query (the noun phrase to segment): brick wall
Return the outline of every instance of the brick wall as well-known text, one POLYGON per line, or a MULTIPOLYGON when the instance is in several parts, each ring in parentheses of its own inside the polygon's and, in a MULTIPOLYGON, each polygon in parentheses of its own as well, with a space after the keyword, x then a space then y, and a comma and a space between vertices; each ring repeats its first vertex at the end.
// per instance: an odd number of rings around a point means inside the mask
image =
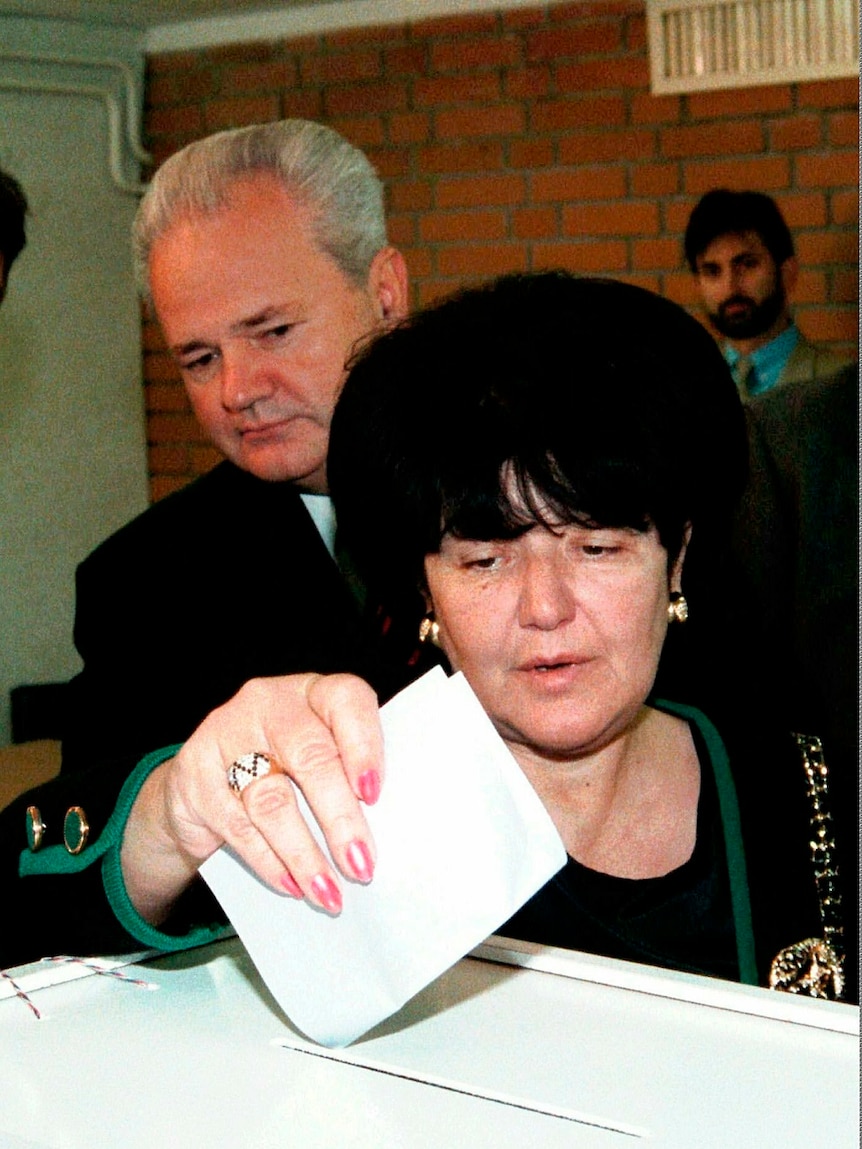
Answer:
MULTIPOLYGON (((509 271, 557 266, 630 280, 694 306, 694 285, 680 255, 682 233, 694 201, 712 186, 750 187, 774 194, 794 232, 802 268, 795 315, 808 336, 855 350, 857 340, 858 90, 854 80, 768 86, 683 96, 650 95, 644 9, 642 0, 567 3, 279 41, 154 56, 148 62, 146 133, 158 162, 191 140, 215 130, 292 115, 326 121, 367 152, 388 184, 391 238, 407 256, 417 306, 466 281, 509 271)), ((146 324, 144 348, 152 496, 157 499, 213 465, 219 455, 207 445, 187 407, 181 385, 152 323, 146 324)))

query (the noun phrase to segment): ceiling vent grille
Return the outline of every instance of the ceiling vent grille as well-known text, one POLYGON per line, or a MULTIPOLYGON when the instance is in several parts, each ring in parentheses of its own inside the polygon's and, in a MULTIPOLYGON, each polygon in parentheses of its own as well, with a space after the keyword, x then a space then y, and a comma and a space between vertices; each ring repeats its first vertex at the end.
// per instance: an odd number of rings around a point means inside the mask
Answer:
POLYGON ((652 89, 653 93, 673 93, 851 76, 859 73, 859 0, 647 0, 652 89))

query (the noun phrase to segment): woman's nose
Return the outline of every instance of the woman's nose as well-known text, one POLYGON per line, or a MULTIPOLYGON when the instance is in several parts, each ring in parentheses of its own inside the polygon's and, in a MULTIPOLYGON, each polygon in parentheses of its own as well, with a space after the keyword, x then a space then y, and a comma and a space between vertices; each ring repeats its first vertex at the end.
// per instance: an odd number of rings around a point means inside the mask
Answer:
POLYGON ((543 629, 552 629, 573 618, 576 607, 573 573, 563 561, 556 559, 542 558, 529 560, 525 565, 520 601, 520 621, 522 626, 534 626, 543 629))

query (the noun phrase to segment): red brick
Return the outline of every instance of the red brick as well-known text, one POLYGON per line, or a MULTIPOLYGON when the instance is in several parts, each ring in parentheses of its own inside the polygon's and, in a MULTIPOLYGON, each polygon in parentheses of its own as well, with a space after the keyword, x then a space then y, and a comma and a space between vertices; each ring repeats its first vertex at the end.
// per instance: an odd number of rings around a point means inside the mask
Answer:
POLYGON ((380 82, 324 89, 324 105, 329 115, 394 112, 406 109, 408 102, 407 85, 403 82, 380 82))
POLYGON ((507 96, 522 99, 535 99, 547 95, 551 84, 551 72, 549 67, 543 64, 518 68, 512 68, 504 70, 504 87, 507 96))
POLYGON ((376 80, 384 75, 381 51, 371 50, 334 53, 336 54, 309 56, 300 61, 300 72, 303 83, 341 84, 359 81, 376 80))
POLYGON ((417 158, 420 169, 428 172, 445 173, 500 170, 503 166, 503 147, 500 141, 478 141, 478 142, 430 145, 419 150, 417 158))
POLYGON ((512 233, 516 238, 524 240, 544 239, 559 235, 559 212, 557 208, 548 206, 517 209, 512 212, 512 233))
POLYGON ((190 474, 184 477, 152 475, 150 482, 150 496, 151 502, 156 502, 170 494, 181 489, 191 481, 194 475, 190 474))
POLYGON ((388 133, 391 141, 397 143, 423 143, 428 140, 431 130, 431 116, 425 111, 420 112, 402 112, 394 113, 388 117, 388 133))
POLYGON ((782 214, 791 230, 804 227, 822 227, 827 223, 826 202, 824 194, 812 192, 808 193, 785 192, 775 197, 782 214))
POLYGON ((746 114, 762 115, 790 110, 793 103, 791 86, 787 85, 766 85, 743 88, 733 88, 689 94, 688 99, 689 116, 692 121, 717 117, 728 117, 733 119, 746 114))
POLYGON ((589 91, 625 89, 623 90, 644 89, 649 88, 649 69, 647 59, 641 56, 620 56, 580 61, 575 64, 557 66, 555 70, 557 89, 561 92, 585 90, 589 91))
POLYGON ((296 82, 296 66, 292 61, 278 60, 267 62, 237 63, 224 70, 221 77, 221 91, 228 94, 257 92, 288 87, 296 82))
POLYGON ((693 197, 689 200, 685 201, 672 200, 664 205, 665 225, 665 231, 682 237, 697 199, 693 197))
POLYGON ((660 269, 675 270, 679 268, 683 259, 680 243, 676 239, 662 239, 642 240, 634 239, 632 246, 632 266, 636 269, 660 269))
POLYGON ((409 154, 406 149, 397 147, 364 149, 367 157, 383 181, 387 183, 408 175, 410 170, 410 163, 409 154))
POLYGON ((318 120, 323 118, 323 94, 321 90, 298 90, 282 93, 282 115, 287 118, 291 117, 318 120))
POLYGON ((447 105, 482 102, 489 103, 498 101, 500 96, 500 80, 498 74, 489 72, 463 76, 447 76, 416 79, 413 86, 413 99, 415 104, 420 107, 431 105, 447 105))
POLYGON ((521 63, 521 50, 517 40, 512 37, 500 40, 431 43, 431 69, 434 73, 460 71, 469 72, 490 68, 511 67, 521 63))
POLYGON ((146 126, 149 134, 158 135, 200 134, 203 128, 204 121, 201 107, 196 105, 182 105, 168 108, 153 109, 147 114, 146 126))
POLYGON ((560 162, 564 164, 618 160, 628 161, 656 155, 656 133, 649 129, 619 129, 614 127, 609 130, 595 128, 588 131, 569 133, 560 140, 559 149, 560 162))
POLYGON ((427 36, 434 39, 468 37, 496 34, 498 27, 498 15, 492 12, 440 17, 432 17, 417 21, 412 24, 413 35, 427 36))
POLYGON ((428 181, 410 181, 406 182, 393 182, 389 188, 389 198, 392 211, 421 211, 428 210, 432 203, 432 187, 428 181))
POLYGON ((635 93, 631 100, 631 121, 635 124, 651 124, 674 123, 679 121, 681 109, 681 97, 674 95, 654 95, 646 93, 635 93))
POLYGON ((565 235, 641 235, 656 235, 659 230, 659 218, 657 204, 642 202, 566 205, 563 209, 563 229, 565 235))
POLYGON ((855 340, 858 334, 858 320, 855 308, 807 308, 799 310, 796 315, 800 327, 807 337, 817 342, 834 342, 855 340))
POLYGON ((440 138, 445 139, 500 135, 521 135, 525 129, 525 112, 522 106, 515 104, 500 104, 493 107, 485 107, 469 109, 457 109, 435 113, 436 134, 440 138))
POLYGON ((857 271, 845 270, 836 270, 832 274, 830 297, 831 301, 842 303, 856 303, 859 298, 859 277, 857 271))
POLYGON ((186 447, 178 446, 162 446, 153 444, 148 448, 148 459, 151 472, 166 474, 181 474, 187 472, 189 465, 189 453, 186 447))
POLYGON ((165 350, 160 353, 145 354, 143 364, 144 376, 147 382, 163 382, 176 383, 180 382, 180 375, 176 364, 172 358, 165 350))
POLYGON ((604 96, 600 97, 576 97, 567 99, 540 101, 531 110, 531 124, 534 131, 543 132, 565 131, 592 126, 605 126, 622 125, 626 118, 625 100, 620 96, 604 96))
POLYGON ((386 141, 386 133, 383 120, 379 115, 356 117, 331 117, 327 124, 356 146, 364 150, 383 145, 386 141))
MULTIPOLYGON (((688 270, 671 273, 664 273, 663 278, 663 293, 670 299, 694 312, 700 305, 700 299, 695 278, 688 270)), ((696 317, 707 327, 705 318, 697 311, 696 317)))
POLYGON ((631 16, 626 23, 625 46, 628 50, 638 51, 645 51, 648 44, 646 20, 641 12, 631 16))
POLYGON ((857 227, 843 232, 816 232, 796 234, 795 246, 801 265, 812 267, 820 266, 829 269, 839 266, 855 266, 858 256, 857 227))
POLYGON ((507 231, 506 213, 502 210, 479 210, 468 212, 463 211, 447 213, 440 212, 423 216, 420 222, 420 236, 423 241, 429 243, 499 240, 505 238, 507 231))
POLYGON ((399 248, 403 248, 417 242, 418 234, 417 220, 415 215, 406 215, 390 213, 387 220, 387 232, 390 243, 399 248))
POLYGON ((384 49, 384 74, 391 78, 402 76, 413 77, 424 74, 427 64, 427 58, 428 54, 426 44, 417 44, 403 45, 384 49))
POLYGON ((622 167, 582 167, 577 169, 561 170, 534 173, 531 184, 531 200, 535 203, 550 202, 555 203, 583 199, 589 200, 619 198, 626 195, 626 173, 622 167))
POLYGON ((778 120, 770 124, 768 128, 770 150, 777 151, 806 149, 819 146, 822 142, 823 126, 820 117, 811 115, 799 115, 778 120))
POLYGON ((696 156, 723 156, 744 153, 762 152, 764 147, 763 128, 759 122, 749 120, 740 122, 729 121, 715 124, 701 124, 691 127, 669 127, 660 132, 660 150, 666 157, 673 158, 696 156))
POLYGON ((798 84, 798 101, 800 107, 829 108, 843 107, 852 108, 858 107, 859 95, 858 79, 844 78, 798 84))
POLYGON ((204 122, 207 132, 275 120, 279 118, 280 108, 280 98, 275 95, 265 96, 225 99, 208 103, 204 110, 204 122))
POLYGON ((165 343, 159 326, 155 321, 144 314, 142 318, 141 330, 142 332, 142 348, 144 352, 165 352, 165 343))
POLYGON ((508 148, 509 167, 517 169, 532 169, 548 167, 554 162, 554 143, 549 139, 524 139, 511 141, 508 148))
POLYGON ((788 186, 790 181, 789 159, 779 156, 768 156, 742 160, 717 160, 704 163, 687 163, 684 169, 684 186, 687 193, 699 196, 714 187, 728 187, 732 189, 747 189, 773 191, 788 186))
POLYGON ((432 274, 432 261, 430 248, 412 248, 406 247, 401 250, 407 265, 411 281, 426 278, 432 274))
POLYGON ((148 106, 152 108, 180 103, 186 104, 206 99, 215 93, 215 78, 213 72, 200 72, 196 68, 183 72, 151 77, 146 84, 146 99, 148 106))
POLYGON ((829 116, 828 123, 828 141, 830 145, 837 147, 858 146, 859 136, 859 118, 856 112, 838 112, 829 116))
POLYGON ((830 221, 840 225, 854 224, 858 225, 859 219, 859 195, 858 190, 843 192, 833 192, 830 197, 830 221))
POLYGON ((190 414, 168 413, 154 413, 149 416, 148 423, 148 437, 151 442, 161 444, 194 443, 206 443, 207 439, 196 419, 190 414))
POLYGON ((616 21, 603 21, 567 29, 559 28, 538 31, 527 36, 527 59, 531 61, 548 60, 558 60, 562 58, 578 58, 592 54, 613 52, 620 49, 622 41, 622 24, 616 21))
POLYGON ((578 272, 593 274, 613 274, 626 268, 628 259, 627 244, 622 240, 610 240, 602 242, 588 240, 578 243, 566 242, 534 244, 532 265, 535 270, 559 267, 578 272))
POLYGON ((181 383, 149 383, 145 388, 145 400, 147 412, 178 412, 189 413, 190 408, 185 389, 181 383))
POLYGON ((437 183, 436 194, 437 206, 443 208, 520 204, 524 202, 525 192, 525 181, 523 176, 512 173, 501 175, 441 178, 437 183))
POLYGON ((634 195, 640 197, 656 197, 678 194, 680 187, 680 173, 677 165, 671 164, 637 164, 631 167, 631 188, 634 195))
POLYGON ((437 253, 437 269, 439 274, 447 276, 489 277, 527 269, 527 256, 522 244, 515 243, 507 244, 464 244, 456 247, 439 249, 437 253))
POLYGON ((798 155, 795 160, 797 177, 798 182, 806 187, 851 187, 858 184, 859 170, 858 154, 854 151, 847 150, 824 153, 816 155, 798 155))
POLYGON ((792 298, 793 304, 823 304, 826 300, 827 291, 826 286, 826 274, 822 271, 816 271, 802 268, 793 290, 792 298))

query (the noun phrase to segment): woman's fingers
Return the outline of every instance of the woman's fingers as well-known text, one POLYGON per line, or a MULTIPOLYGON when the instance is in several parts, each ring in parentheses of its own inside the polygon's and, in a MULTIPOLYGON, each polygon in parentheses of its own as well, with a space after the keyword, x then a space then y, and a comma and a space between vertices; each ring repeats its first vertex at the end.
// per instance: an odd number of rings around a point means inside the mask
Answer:
POLYGON ((383 750, 376 697, 368 685, 353 677, 304 675, 250 682, 230 701, 206 719, 172 762, 167 800, 168 816, 182 849, 203 859, 225 841, 258 875, 275 889, 308 899, 333 914, 342 908, 338 874, 303 817, 292 782, 300 789, 324 835, 333 861, 344 876, 363 883, 372 879, 377 854, 359 799, 369 804, 379 796, 383 770, 383 750), (269 758, 273 767, 267 775, 249 780, 239 792, 230 788, 228 772, 234 762, 247 760, 255 752, 269 758))

